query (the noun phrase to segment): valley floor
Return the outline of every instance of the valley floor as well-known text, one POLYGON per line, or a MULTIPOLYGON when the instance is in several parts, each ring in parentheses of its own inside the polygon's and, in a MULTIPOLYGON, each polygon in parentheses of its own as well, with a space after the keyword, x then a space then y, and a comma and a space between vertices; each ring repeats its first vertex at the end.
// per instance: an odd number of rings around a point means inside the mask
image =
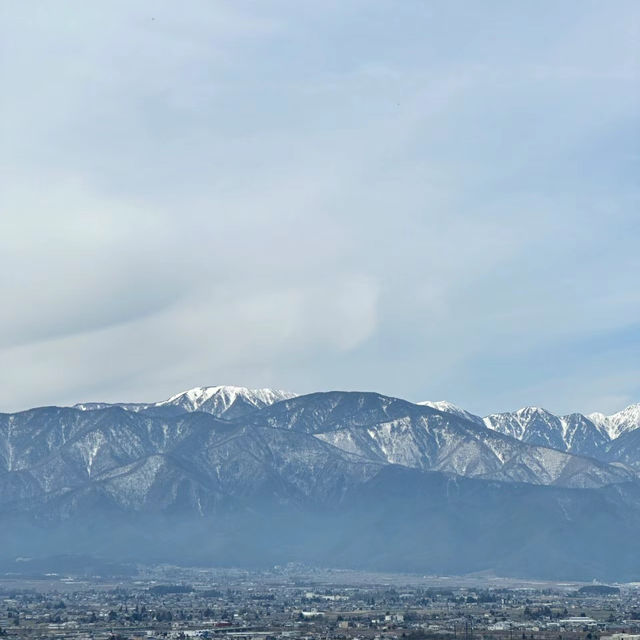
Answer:
POLYGON ((640 584, 625 584, 600 591, 582 583, 553 583, 482 576, 448 577, 373 573, 309 568, 292 564, 264 571, 156 566, 140 566, 128 575, 98 575, 57 566, 57 570, 0 576, 0 638, 149 638, 222 637, 234 640, 270 640, 290 638, 408 640, 593 640, 614 634, 640 634, 640 584))

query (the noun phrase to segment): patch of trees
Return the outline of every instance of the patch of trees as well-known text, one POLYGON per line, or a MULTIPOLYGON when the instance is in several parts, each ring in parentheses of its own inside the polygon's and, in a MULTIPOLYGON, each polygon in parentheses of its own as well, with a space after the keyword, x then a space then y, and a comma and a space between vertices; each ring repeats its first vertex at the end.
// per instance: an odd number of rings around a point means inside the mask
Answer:
POLYGON ((524 610, 523 614, 525 618, 529 619, 533 619, 552 618, 554 614, 552 609, 548 606, 543 606, 532 608, 527 605, 524 610))
POLYGON ((614 587, 606 585, 588 585, 581 587, 578 591, 578 593, 584 595, 619 595, 621 590, 617 587, 614 587))
POLYGON ((193 587, 188 585, 157 585, 149 588, 149 592, 156 595, 178 594, 182 594, 191 593, 194 591, 193 587))

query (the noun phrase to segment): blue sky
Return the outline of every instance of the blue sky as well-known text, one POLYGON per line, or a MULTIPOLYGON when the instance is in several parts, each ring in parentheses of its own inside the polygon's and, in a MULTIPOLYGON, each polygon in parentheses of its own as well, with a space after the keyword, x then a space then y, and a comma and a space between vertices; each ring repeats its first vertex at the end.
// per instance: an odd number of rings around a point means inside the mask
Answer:
POLYGON ((340 388, 374 390, 415 400, 448 399, 480 414, 537 404, 554 411, 613 411, 640 400, 640 191, 640 5, 636 2, 434 2, 422 1, 126 2, 69 2, 30 2, 1 4, 0 287, 5 312, 0 315, 0 410, 91 400, 157 400, 188 387, 209 384, 271 386, 302 392, 340 388))

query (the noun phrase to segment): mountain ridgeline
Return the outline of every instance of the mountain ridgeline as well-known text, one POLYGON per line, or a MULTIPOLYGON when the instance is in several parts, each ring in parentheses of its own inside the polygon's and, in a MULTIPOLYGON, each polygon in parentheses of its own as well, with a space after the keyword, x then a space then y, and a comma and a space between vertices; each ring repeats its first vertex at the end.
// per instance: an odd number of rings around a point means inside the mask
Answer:
POLYGON ((490 571, 505 575, 565 578, 640 579, 640 560, 636 540, 640 525, 640 412, 637 405, 609 417, 601 414, 557 416, 536 407, 481 418, 446 402, 413 403, 373 393, 338 391, 297 396, 288 392, 230 387, 200 387, 155 403, 90 403, 67 407, 43 407, 0 416, 0 516, 5 524, 0 533, 0 556, 72 552, 94 553, 115 559, 246 565, 265 565, 293 561, 335 566, 438 573, 490 571))

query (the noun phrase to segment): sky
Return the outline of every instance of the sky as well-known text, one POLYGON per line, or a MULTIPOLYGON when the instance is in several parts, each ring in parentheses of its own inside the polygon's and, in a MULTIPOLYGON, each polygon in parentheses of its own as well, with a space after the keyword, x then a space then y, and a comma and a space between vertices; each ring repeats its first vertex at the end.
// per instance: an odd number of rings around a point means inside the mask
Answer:
POLYGON ((481 415, 535 404, 556 412, 615 411, 640 400, 640 7, 635 0, 496 2, 417 0, 233 0, 0 2, 0 411, 84 401, 156 401, 193 386, 225 384, 286 389, 299 393, 335 389, 376 391, 414 401, 447 399, 481 415))

